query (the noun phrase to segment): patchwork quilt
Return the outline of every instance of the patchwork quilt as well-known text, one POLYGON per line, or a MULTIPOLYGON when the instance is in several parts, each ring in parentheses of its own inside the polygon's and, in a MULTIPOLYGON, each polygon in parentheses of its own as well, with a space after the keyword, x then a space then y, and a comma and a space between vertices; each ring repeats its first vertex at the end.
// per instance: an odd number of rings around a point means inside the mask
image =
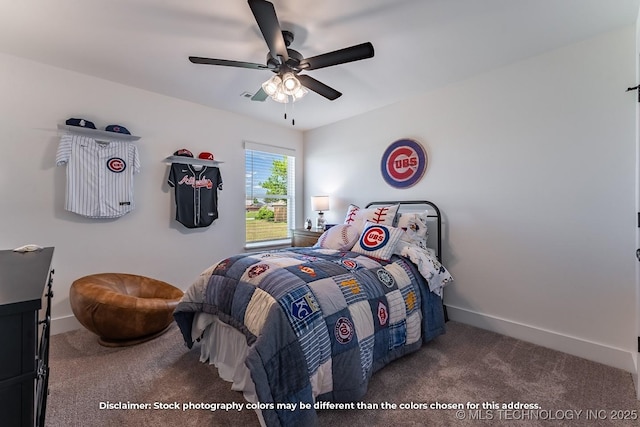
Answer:
POLYGON ((328 249, 300 247, 283 250, 236 255, 213 265, 188 289, 173 314, 189 349, 193 344, 191 329, 195 313, 202 312, 214 314, 243 333, 250 348, 247 363, 267 426, 304 426, 318 424, 314 409, 299 409, 303 402, 307 408, 312 408, 315 401, 353 402, 363 397, 372 374, 393 360, 420 348, 422 344, 445 332, 442 299, 433 292, 414 264, 406 258, 395 255, 388 261, 371 258, 354 252, 328 249))

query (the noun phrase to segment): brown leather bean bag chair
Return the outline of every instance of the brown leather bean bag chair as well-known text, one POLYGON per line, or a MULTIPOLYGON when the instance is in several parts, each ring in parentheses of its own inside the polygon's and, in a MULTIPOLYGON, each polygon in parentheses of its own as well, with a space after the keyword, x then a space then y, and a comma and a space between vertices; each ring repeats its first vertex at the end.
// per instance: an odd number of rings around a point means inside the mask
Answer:
POLYGON ((103 273, 86 276, 75 280, 70 289, 70 303, 74 314, 82 325, 99 336, 99 344, 112 347, 137 344, 154 338, 165 332, 173 320, 173 311, 184 294, 181 290, 163 281, 137 275, 118 273, 103 273))

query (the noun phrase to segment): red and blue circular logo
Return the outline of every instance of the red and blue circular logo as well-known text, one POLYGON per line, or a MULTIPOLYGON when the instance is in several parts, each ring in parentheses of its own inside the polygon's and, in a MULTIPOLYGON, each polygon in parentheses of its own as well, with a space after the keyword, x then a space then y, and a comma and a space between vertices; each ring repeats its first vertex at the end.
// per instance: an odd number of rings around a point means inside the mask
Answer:
POLYGON ((408 188, 419 182, 426 170, 427 166, 427 156, 425 151, 421 144, 416 141, 408 139, 403 139, 393 142, 385 151, 381 160, 381 170, 384 180, 390 185, 397 188, 408 188))
POLYGON ((358 262, 352 259, 341 259, 340 262, 344 267, 350 270, 355 270, 359 267, 358 262))
POLYGON ((389 316, 387 307, 380 300, 377 308, 377 312, 379 323, 382 326, 386 325, 389 316))
POLYGON ((258 264, 256 265, 255 265, 250 268, 249 269, 247 273, 249 278, 253 279, 254 278, 262 274, 268 270, 269 270, 269 265, 267 264, 258 264))
POLYGON ((340 317, 337 321, 334 328, 334 334, 337 341, 341 344, 346 344, 352 340, 354 333, 354 326, 348 318, 344 317, 340 317))
POLYGON ((115 173, 119 173, 124 171, 126 168, 126 164, 124 160, 120 158, 116 157, 112 157, 114 158, 110 158, 107 162, 107 166, 109 170, 115 173))
POLYGON ((367 228, 363 233, 360 240, 360 245, 364 250, 374 251, 384 246, 390 238, 390 234, 388 229, 380 226, 375 225, 367 228))

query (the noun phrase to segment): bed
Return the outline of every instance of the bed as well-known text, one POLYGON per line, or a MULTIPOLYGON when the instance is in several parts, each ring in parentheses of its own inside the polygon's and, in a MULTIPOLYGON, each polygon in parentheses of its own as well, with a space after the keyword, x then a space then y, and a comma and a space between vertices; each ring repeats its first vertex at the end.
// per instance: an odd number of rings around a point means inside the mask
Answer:
POLYGON ((416 350, 445 331, 445 314, 442 299, 443 287, 453 280, 442 263, 442 220, 439 208, 429 200, 373 202, 362 208, 350 204, 343 224, 335 225, 325 232, 314 246, 238 254, 215 263, 202 273, 185 293, 174 314, 186 346, 191 349, 196 341, 200 343, 200 361, 217 365, 220 377, 232 383, 232 389, 242 391, 247 402, 243 409, 254 409, 263 426, 317 425, 316 408, 324 408, 322 402, 356 402, 364 396, 372 374, 392 361, 416 350))

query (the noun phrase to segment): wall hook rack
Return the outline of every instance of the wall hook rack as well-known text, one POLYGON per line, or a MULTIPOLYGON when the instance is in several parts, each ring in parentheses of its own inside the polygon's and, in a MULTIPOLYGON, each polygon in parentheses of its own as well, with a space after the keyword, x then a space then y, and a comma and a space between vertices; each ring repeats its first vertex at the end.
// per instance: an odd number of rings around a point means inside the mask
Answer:
POLYGON ((58 124, 58 129, 67 132, 79 135, 90 137, 97 140, 129 141, 136 141, 140 139, 140 136, 119 133, 113 132, 67 125, 58 124))
POLYGON ((209 160, 189 157, 172 155, 163 159, 163 162, 169 164, 174 163, 195 165, 204 166, 219 166, 217 165, 224 162, 213 160, 209 160))

